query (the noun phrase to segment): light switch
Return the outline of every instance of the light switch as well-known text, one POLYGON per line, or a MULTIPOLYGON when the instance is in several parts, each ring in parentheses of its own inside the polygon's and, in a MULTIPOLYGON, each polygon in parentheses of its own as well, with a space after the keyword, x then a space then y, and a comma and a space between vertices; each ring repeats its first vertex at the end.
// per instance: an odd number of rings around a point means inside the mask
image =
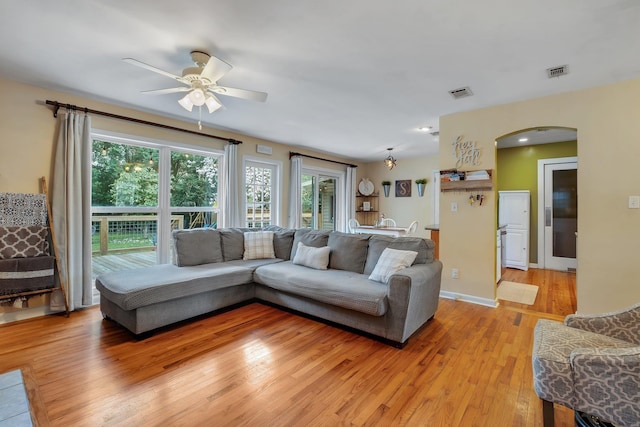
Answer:
POLYGON ((457 212, 458 208, 458 207, 456 202, 452 202, 451 205, 451 212, 457 212))
POLYGON ((631 209, 640 209, 640 196, 629 196, 628 204, 628 208, 631 209))

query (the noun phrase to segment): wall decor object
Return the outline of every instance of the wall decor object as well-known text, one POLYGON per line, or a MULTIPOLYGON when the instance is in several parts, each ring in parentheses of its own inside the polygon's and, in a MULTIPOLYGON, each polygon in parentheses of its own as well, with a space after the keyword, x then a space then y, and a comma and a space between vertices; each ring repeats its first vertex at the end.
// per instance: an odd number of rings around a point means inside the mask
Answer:
POLYGON ((411 186, 412 180, 396 180, 395 183, 395 196, 398 197, 411 197, 411 186))
POLYGON ((417 186, 418 194, 421 198, 424 194, 424 190, 426 186, 427 182, 427 179, 425 178, 419 178, 421 179, 416 179, 415 182, 417 186))
POLYGON ((461 167, 466 164, 469 165, 480 165, 479 157, 480 159, 480 149, 476 147, 475 141, 464 141, 463 136, 459 135, 452 143, 453 153, 456 159, 456 167, 461 167))
POLYGON ((385 197, 389 197, 389 193, 391 184, 391 181, 382 181, 383 190, 384 190, 385 197))

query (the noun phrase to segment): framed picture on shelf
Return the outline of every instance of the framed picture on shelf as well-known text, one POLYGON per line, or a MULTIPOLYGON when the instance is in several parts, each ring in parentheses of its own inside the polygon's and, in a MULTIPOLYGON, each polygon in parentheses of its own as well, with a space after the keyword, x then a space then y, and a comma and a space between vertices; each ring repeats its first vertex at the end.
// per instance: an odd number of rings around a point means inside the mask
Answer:
POLYGON ((412 180, 408 179, 410 180, 396 180, 395 183, 395 196, 398 197, 411 197, 411 188, 412 180))
POLYGON ((369 211, 371 210, 371 206, 370 202, 366 201, 367 202, 363 202, 362 210, 365 211, 369 211))

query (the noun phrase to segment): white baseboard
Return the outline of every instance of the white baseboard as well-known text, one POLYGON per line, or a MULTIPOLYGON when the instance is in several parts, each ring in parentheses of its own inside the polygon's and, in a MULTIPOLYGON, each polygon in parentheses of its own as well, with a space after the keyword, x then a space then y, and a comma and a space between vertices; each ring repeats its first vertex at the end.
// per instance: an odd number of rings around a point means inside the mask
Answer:
POLYGON ((454 292, 444 291, 440 290, 440 297, 442 298, 449 299, 471 303, 485 306, 493 308, 496 308, 498 305, 497 301, 492 299, 482 298, 470 295, 456 293, 454 292))
POLYGON ((539 268, 537 263, 529 263, 529 268, 533 268, 535 269, 539 268))

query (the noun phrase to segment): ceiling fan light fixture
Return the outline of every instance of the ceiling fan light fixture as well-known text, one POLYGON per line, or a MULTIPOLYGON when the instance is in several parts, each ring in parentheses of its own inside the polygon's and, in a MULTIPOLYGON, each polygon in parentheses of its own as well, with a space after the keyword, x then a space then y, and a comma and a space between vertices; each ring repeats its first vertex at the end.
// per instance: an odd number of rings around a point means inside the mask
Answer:
POLYGON ((212 113, 220 108, 222 105, 215 97, 210 94, 208 94, 205 99, 205 105, 207 106, 209 113, 212 113))
POLYGON ((178 102, 183 108, 190 112, 192 111, 194 104, 191 100, 190 98, 190 94, 187 94, 187 95, 180 99, 178 102))
POLYGON ((205 102, 205 95, 203 90, 199 88, 196 88, 191 91, 188 95, 189 98, 193 105, 197 106, 201 106, 206 103, 205 102))

